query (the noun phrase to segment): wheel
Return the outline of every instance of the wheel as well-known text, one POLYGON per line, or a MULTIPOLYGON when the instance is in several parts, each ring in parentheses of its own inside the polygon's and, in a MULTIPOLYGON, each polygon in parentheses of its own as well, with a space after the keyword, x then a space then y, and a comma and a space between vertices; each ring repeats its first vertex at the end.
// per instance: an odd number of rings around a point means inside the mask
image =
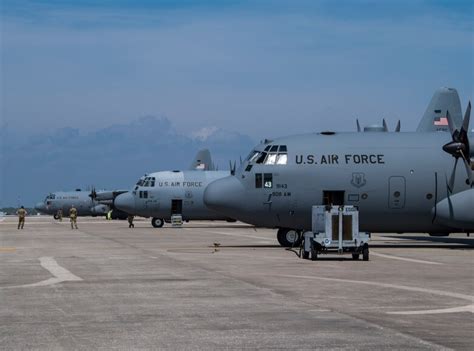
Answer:
POLYGON ((360 257, 359 253, 352 253, 352 259, 355 260, 359 260, 359 255, 360 257))
POLYGON ((309 259, 310 253, 306 251, 303 251, 302 254, 302 258, 305 259, 309 259))
POLYGON ((160 218, 153 218, 151 222, 152 226, 156 228, 160 228, 163 227, 164 223, 164 220, 160 218))
POLYGON ((59 218, 56 214, 52 216, 54 217, 53 218, 56 220, 60 219, 59 218))
POLYGON ((369 250, 368 245, 365 245, 362 251, 363 261, 368 261, 369 259, 369 250))
POLYGON ((311 260, 313 261, 317 260, 318 254, 317 250, 315 249, 314 248, 311 252, 311 260))
POLYGON ((286 247, 297 247, 301 244, 301 240, 302 240, 300 232, 294 229, 280 228, 277 233, 277 239, 281 246, 286 247))

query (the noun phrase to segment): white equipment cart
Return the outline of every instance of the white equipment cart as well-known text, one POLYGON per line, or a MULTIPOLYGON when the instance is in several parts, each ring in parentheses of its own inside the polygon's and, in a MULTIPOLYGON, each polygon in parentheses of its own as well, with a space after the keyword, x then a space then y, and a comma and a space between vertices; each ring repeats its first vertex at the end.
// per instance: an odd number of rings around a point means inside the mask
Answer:
POLYGON ((353 260, 358 260, 361 253, 364 261, 369 261, 369 248, 368 243, 371 236, 367 233, 363 233, 359 232, 359 213, 357 208, 353 206, 312 206, 312 231, 304 232, 304 242, 302 258, 316 260, 319 254, 325 254, 329 252, 335 252, 339 254, 352 253, 353 260))

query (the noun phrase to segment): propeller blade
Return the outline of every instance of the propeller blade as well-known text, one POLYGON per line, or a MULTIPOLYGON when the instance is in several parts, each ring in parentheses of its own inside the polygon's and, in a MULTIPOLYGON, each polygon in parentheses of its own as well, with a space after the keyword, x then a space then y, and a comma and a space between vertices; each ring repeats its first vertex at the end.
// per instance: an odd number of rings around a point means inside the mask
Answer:
POLYGON ((454 138, 454 135, 457 131, 455 127, 451 117, 449 111, 446 112, 446 117, 448 121, 448 125, 450 130, 450 132, 453 136, 454 138))
POLYGON ((469 100, 468 106, 466 110, 465 115, 463 121, 462 130, 466 131, 467 133, 469 130, 470 117, 471 111, 471 103, 469 100))
POLYGON ((395 132, 400 132, 401 130, 401 122, 399 119, 396 127, 395 130, 395 132))
POLYGON ((385 119, 383 119, 383 126, 384 132, 388 132, 388 126, 385 119))
POLYGON ((455 178, 457 165, 458 161, 458 157, 457 159, 456 157, 453 169, 451 173, 450 179, 448 185, 448 189, 450 193, 452 193, 454 189, 455 178))
POLYGON ((358 119, 356 119, 357 131, 357 132, 361 132, 361 127, 358 119))
POLYGON ((243 161, 241 156, 239 156, 240 161, 240 165, 242 165, 243 161))
POLYGON ((470 160, 468 160, 462 151, 461 149, 461 154, 466 171, 469 183, 469 184, 472 188, 472 170, 470 162, 470 160))

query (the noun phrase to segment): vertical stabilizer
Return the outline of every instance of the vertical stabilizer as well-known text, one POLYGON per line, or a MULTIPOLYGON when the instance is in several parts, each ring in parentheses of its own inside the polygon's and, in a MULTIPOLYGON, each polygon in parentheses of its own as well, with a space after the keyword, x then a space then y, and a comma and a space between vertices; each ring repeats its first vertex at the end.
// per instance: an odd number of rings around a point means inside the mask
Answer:
POLYGON ((456 89, 443 87, 436 90, 417 128, 417 132, 449 131, 448 121, 446 115, 448 110, 456 128, 460 128, 462 121, 462 115, 460 99, 456 89))
POLYGON ((204 170, 206 171, 211 170, 215 170, 212 161, 210 151, 207 149, 201 149, 203 150, 199 150, 194 159, 189 169, 192 170, 204 170))

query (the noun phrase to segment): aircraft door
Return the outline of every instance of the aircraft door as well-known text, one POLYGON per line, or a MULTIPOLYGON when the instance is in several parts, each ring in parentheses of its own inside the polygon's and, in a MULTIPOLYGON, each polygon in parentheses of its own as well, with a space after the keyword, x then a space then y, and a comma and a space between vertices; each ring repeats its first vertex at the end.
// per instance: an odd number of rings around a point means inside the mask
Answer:
POLYGON ((404 177, 398 176, 393 176, 389 178, 389 201, 388 206, 392 209, 400 209, 404 208, 405 204, 406 186, 406 181, 404 177))
POLYGON ((171 215, 182 215, 182 209, 183 201, 180 199, 173 199, 171 202, 171 215))

